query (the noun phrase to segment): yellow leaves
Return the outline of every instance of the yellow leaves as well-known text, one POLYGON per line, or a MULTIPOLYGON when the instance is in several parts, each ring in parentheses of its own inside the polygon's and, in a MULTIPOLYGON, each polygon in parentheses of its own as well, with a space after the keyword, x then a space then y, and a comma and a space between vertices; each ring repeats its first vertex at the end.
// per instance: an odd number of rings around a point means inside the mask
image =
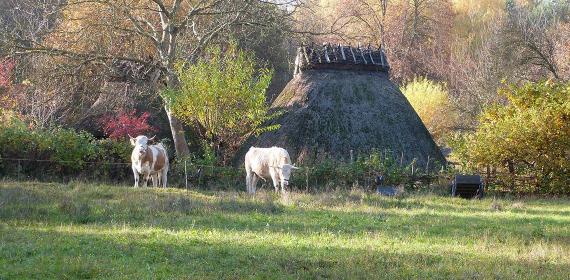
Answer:
POLYGON ((566 150, 570 147, 570 123, 562 120, 570 114, 570 97, 564 89, 569 85, 549 82, 531 83, 518 87, 512 86, 503 91, 510 101, 508 105, 491 107, 481 115, 480 124, 472 139, 467 142, 467 150, 472 152, 471 160, 476 164, 484 165, 488 164, 501 166, 507 160, 512 162, 517 175, 533 176, 539 179, 543 186, 556 187, 556 192, 570 192, 568 183, 570 179, 566 172, 570 167, 570 163, 563 158, 566 150))
POLYGON ((447 90, 444 85, 435 82, 424 78, 416 78, 401 88, 401 90, 430 132, 437 142, 443 135, 451 131, 454 126, 458 123, 458 115, 452 106, 448 96, 447 90))
POLYGON ((97 2, 72 0, 64 7, 62 20, 53 32, 44 39, 44 44, 49 47, 82 53, 104 53, 108 55, 138 57, 145 57, 154 52, 152 41, 136 32, 133 23, 126 15, 124 11, 127 11, 136 17, 144 18, 150 22, 157 22, 158 15, 146 9, 144 5, 133 2, 111 1, 103 1, 97 2))

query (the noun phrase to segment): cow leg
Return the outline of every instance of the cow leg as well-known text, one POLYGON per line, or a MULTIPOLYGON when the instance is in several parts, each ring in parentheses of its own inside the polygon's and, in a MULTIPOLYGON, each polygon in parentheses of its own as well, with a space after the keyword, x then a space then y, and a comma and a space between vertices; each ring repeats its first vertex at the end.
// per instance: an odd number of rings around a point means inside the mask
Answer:
POLYGON ((278 177, 274 169, 272 168, 270 168, 269 173, 273 183, 275 192, 277 193, 279 189, 278 185, 279 183, 278 177))
POLYGON ((167 186, 167 175, 168 171, 166 169, 161 172, 161 181, 163 188, 166 188, 167 186))
POLYGON ((144 174, 144 178, 142 179, 144 179, 143 186, 144 187, 146 188, 148 184, 148 179, 149 181, 150 174, 144 174))
POLYGON ((253 194, 255 194, 256 190, 256 186, 258 181, 258 177, 254 174, 252 174, 251 179, 250 193, 253 194))
POLYGON ((251 188, 252 174, 251 172, 246 170, 246 191, 251 194, 251 188))
POLYGON ((272 178, 272 179, 274 186, 275 193, 278 193, 279 191, 279 187, 280 183, 277 177, 273 175, 272 178))
POLYGON ((153 187, 156 187, 156 183, 158 183, 156 181, 157 179, 155 175, 150 175, 150 177, 152 184, 153 187))
POLYGON ((140 176, 138 172, 135 168, 134 165, 132 168, 135 182, 134 185, 135 188, 138 188, 139 186, 139 178, 140 176))

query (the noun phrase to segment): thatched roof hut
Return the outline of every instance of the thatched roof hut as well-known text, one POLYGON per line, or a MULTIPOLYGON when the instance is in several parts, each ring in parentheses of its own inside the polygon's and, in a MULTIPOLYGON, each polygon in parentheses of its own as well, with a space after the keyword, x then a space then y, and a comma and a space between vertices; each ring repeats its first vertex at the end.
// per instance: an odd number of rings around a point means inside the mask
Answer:
POLYGON ((416 158, 419 163, 425 163, 429 156, 430 162, 446 162, 425 126, 398 87, 389 80, 389 65, 383 51, 345 46, 335 46, 325 45, 321 47, 302 47, 298 49, 294 77, 270 106, 275 110, 284 110, 284 114, 272 122, 281 124, 280 130, 264 133, 247 144, 261 147, 278 146, 286 148, 294 161, 310 161, 325 157, 348 159, 352 150, 355 157, 376 149, 381 152, 390 151, 392 156, 399 161, 402 154, 404 163, 408 163, 416 158))

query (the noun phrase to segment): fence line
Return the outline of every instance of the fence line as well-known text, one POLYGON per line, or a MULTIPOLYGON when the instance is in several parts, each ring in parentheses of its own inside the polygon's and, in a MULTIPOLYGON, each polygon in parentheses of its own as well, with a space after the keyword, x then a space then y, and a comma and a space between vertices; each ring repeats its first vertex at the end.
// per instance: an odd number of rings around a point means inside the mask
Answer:
MULTIPOLYGON (((87 161, 79 160, 75 161, 69 160, 58 160, 40 159, 18 158, 12 158, 0 157, 0 161, 19 161, 38 162, 42 162, 65 163, 84 163, 99 164, 122 165, 131 165, 131 162, 118 162, 96 161, 87 161)), ((190 161, 189 166, 207 167, 211 168, 232 169, 242 169, 237 167, 225 166, 206 165, 191 163, 190 161)), ((185 163, 189 161, 184 160, 185 163)))
MULTIPOLYGON (((9 157, 0 157, 0 163, 5 162, 6 169, 3 173, 0 165, 0 173, 17 175, 19 179, 23 175, 29 178, 60 178, 65 181, 73 178, 106 179, 123 182, 130 181, 130 162, 104 161, 61 160, 53 159, 40 159, 9 157), (52 163, 66 164, 74 170, 49 169, 44 169, 52 163), (93 169, 88 165, 93 164, 93 169), (36 162, 38 164, 26 164, 36 162)), ((223 188, 230 188, 238 185, 245 173, 243 167, 221 166, 193 163, 189 159, 178 161, 172 165, 169 174, 169 181, 188 190, 194 186, 212 186, 218 183, 223 188)), ((299 168, 298 175, 295 174, 296 188, 310 191, 314 182, 315 190, 322 187, 328 187, 331 182, 335 184, 345 180, 335 167, 331 172, 331 177, 317 175, 320 166, 304 166, 299 168)), ((363 173, 358 172, 349 174, 353 183, 369 187, 375 185, 374 178, 378 175, 372 170, 368 170, 363 173)), ((416 174, 415 170, 410 173, 402 170, 405 177, 403 181, 416 180, 432 180, 437 177, 432 174, 416 174)), ((324 172, 328 172, 326 167, 324 172)))
POLYGON ((122 162, 115 162, 95 161, 84 161, 80 160, 76 161, 68 160, 58 160, 38 159, 18 158, 10 158, 0 157, 0 161, 5 161, 3 160, 12 161, 18 161, 39 162, 43 162, 64 163, 99 163, 115 165, 129 165, 132 163, 122 162))

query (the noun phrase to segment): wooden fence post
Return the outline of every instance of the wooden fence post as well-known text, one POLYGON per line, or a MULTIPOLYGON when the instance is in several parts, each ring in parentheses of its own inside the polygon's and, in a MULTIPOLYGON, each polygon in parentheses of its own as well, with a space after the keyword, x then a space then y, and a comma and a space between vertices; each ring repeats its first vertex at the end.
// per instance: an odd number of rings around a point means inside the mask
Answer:
POLYGON ((188 179, 187 166, 187 162, 188 161, 184 160, 184 164, 185 180, 185 188, 188 192, 188 179))
POLYGON ((491 173, 491 169, 489 165, 487 165, 486 167, 486 171, 485 186, 483 187, 487 187, 489 183, 491 174, 489 173, 491 173))
POLYGON ((18 159, 18 165, 17 169, 18 175, 18 180, 21 180, 21 169, 22 169, 21 165, 21 161, 22 160, 18 159))
POLYGON ((309 190, 309 178, 308 173, 309 175, 309 169, 307 168, 305 168, 306 182, 306 191, 308 194, 309 190))

